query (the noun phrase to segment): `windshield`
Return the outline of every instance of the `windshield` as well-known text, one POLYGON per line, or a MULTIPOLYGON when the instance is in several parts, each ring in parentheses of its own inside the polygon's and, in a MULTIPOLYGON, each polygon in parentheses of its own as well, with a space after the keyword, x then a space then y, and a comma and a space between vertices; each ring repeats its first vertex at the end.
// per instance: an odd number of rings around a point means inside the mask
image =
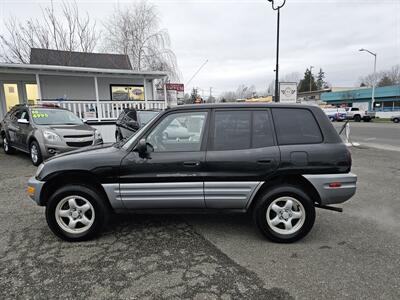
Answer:
POLYGON ((71 112, 66 110, 50 109, 32 109, 31 114, 32 112, 32 117, 35 124, 40 125, 79 125, 83 124, 83 121, 71 112))
POLYGON ((143 126, 145 125, 150 121, 157 115, 158 115, 158 112, 154 111, 139 111, 137 112, 138 116, 138 119, 140 123, 141 126, 143 126))

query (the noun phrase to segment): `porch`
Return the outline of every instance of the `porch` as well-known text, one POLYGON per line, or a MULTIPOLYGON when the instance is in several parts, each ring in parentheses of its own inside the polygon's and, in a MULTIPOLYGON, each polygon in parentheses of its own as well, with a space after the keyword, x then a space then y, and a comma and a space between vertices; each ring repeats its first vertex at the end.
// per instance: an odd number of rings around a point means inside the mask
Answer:
POLYGON ((98 101, 94 100, 76 101, 71 101, 44 100, 36 102, 38 105, 58 106, 69 110, 81 118, 90 121, 112 121, 116 120, 122 111, 127 108, 134 108, 138 110, 162 110, 166 108, 166 102, 162 100, 128 101, 98 101))
POLYGON ((163 84, 162 90, 157 93, 157 85, 166 77, 167 73, 158 71, 150 72, 143 72, 121 69, 109 69, 63 66, 21 64, 0 64, 0 120, 13 105, 25 103, 55 105, 71 110, 79 117, 95 121, 111 121, 116 119, 124 108, 132 108, 148 110, 162 110, 168 106, 166 88, 163 84))

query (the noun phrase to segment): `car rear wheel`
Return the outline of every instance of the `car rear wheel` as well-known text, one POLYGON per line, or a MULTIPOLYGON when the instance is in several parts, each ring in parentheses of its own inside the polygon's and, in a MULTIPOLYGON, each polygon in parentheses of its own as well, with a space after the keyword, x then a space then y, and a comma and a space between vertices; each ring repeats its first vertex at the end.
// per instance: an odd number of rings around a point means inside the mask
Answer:
POLYGON ((89 240, 100 233, 108 221, 109 216, 109 212, 103 195, 95 189, 91 187, 80 185, 68 185, 57 190, 50 198, 46 206, 46 218, 48 225, 54 234, 66 241, 80 241, 89 240))
POLYGON ((39 166, 43 160, 42 155, 39 144, 35 141, 33 141, 30 145, 30 152, 31 160, 34 166, 39 166))
POLYGON ((306 236, 313 226, 315 219, 315 210, 313 202, 307 194, 298 187, 290 185, 282 185, 269 190, 263 194, 258 200, 253 212, 253 217, 256 225, 263 235, 268 239, 274 242, 285 243, 289 243, 294 242, 306 236))
POLYGON ((3 143, 3 149, 6 154, 10 154, 14 153, 14 148, 11 147, 8 138, 4 135, 2 139, 3 143))
POLYGON ((400 122, 400 118, 394 118, 393 121, 395 123, 399 123, 400 122))

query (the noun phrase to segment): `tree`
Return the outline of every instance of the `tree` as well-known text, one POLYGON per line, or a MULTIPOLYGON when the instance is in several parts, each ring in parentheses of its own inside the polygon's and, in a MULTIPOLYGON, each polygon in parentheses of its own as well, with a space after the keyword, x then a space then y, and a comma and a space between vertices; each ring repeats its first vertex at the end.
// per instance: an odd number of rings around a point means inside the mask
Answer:
POLYGON ((301 80, 300 81, 298 89, 299 92, 305 92, 314 91, 318 89, 315 79, 311 71, 307 68, 304 75, 304 78, 301 80), (310 82, 311 84, 311 89, 310 86, 310 82))
POLYGON ((382 87, 387 86, 395 85, 394 81, 387 75, 384 75, 379 81, 377 84, 378 87, 382 87))
POLYGON ((50 6, 43 9, 41 17, 34 19, 30 19, 23 22, 18 22, 13 16, 4 21, 5 34, 0 34, 1 49, 0 58, 6 62, 13 63, 29 63, 31 48, 39 48, 70 51, 74 51, 93 52, 98 42, 99 33, 96 29, 96 22, 92 21, 87 13, 82 16, 79 12, 76 2, 62 2, 61 7, 61 13, 57 15, 52 2, 50 6))
POLYGON ((197 88, 193 88, 189 99, 188 98, 188 103, 186 104, 191 104, 195 103, 196 99, 199 97, 198 90, 197 88))
POLYGON ((400 64, 396 64, 398 65, 395 65, 389 70, 378 72, 374 75, 373 73, 360 78, 359 80, 360 84, 360 86, 369 86, 369 87, 373 86, 374 82, 375 82, 378 87, 394 85, 400 85, 400 64))
POLYGON ((325 80, 325 72, 324 72, 321 67, 317 76, 317 78, 316 85, 318 90, 322 90, 324 88, 328 88, 328 84, 325 80))
POLYGON ((168 72, 170 80, 178 80, 180 76, 177 64, 176 56, 170 48, 170 37, 166 29, 160 29, 158 12, 155 6, 150 4, 145 0, 138 2, 133 2, 131 5, 117 6, 112 14, 105 23, 105 33, 104 38, 105 50, 122 54, 125 54, 129 56, 134 70, 142 71, 155 70, 168 72))

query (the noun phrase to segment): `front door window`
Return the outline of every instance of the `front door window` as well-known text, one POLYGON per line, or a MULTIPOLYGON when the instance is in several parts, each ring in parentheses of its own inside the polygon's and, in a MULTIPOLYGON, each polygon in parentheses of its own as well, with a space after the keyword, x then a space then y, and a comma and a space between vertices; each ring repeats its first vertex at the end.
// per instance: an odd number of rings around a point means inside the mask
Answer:
POLYGON ((190 112, 186 113, 177 113, 168 115, 158 124, 148 136, 147 141, 149 143, 154 147, 154 152, 185 152, 200 151, 203 134, 207 115, 207 112, 190 112))
POLYGON ((18 85, 15 83, 6 83, 3 85, 5 98, 6 107, 6 111, 9 111, 11 108, 20 103, 18 89, 18 85))

